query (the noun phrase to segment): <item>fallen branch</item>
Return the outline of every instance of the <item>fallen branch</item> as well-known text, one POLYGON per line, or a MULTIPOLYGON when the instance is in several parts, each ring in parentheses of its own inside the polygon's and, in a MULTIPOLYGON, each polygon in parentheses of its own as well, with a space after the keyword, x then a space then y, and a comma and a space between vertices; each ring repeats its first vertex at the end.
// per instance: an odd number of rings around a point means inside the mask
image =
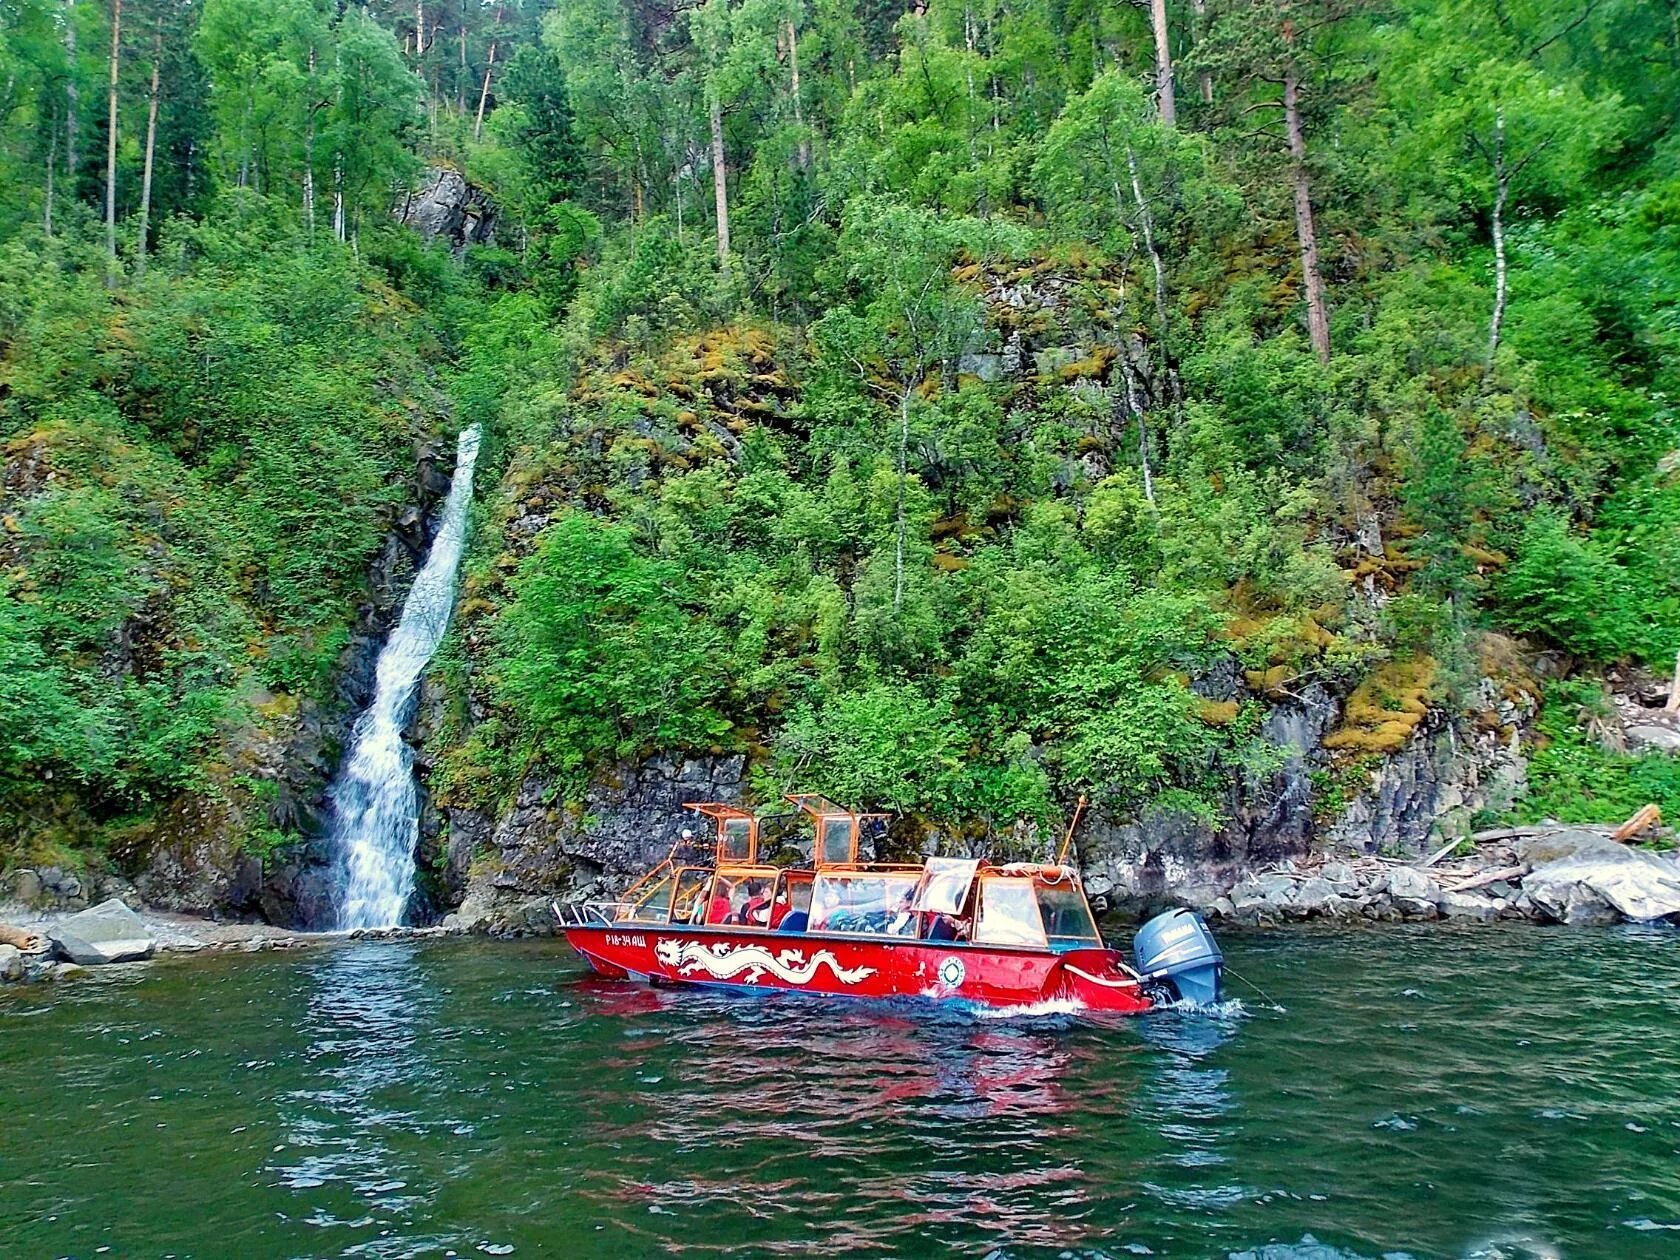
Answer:
POLYGON ((1473 878, 1444 889, 1447 892, 1463 892, 1493 884, 1500 881, 1520 878, 1530 870, 1525 864, 1486 872, 1473 878))
POLYGON ((1529 838, 1557 828, 1553 827, 1526 826, 1497 828, 1476 832, 1470 837, 1472 841, 1478 844, 1529 838))
POLYGON ((1610 834, 1610 838, 1617 841, 1626 841, 1663 822, 1659 805, 1652 803, 1643 807, 1610 834))

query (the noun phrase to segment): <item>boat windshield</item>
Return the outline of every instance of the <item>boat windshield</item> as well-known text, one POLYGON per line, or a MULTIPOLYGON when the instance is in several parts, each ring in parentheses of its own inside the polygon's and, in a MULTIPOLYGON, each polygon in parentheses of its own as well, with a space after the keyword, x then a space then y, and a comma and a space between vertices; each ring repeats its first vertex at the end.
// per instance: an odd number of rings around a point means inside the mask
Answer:
POLYGON ((911 936, 916 935, 917 917, 913 909, 916 888, 921 876, 915 872, 875 872, 819 873, 814 882, 810 915, 810 931, 911 936))
POLYGON ((703 921, 705 905, 702 895, 712 873, 702 868, 684 868, 678 872, 674 896, 671 905, 670 921, 674 923, 697 923, 703 921))
POLYGON ((918 892, 915 907, 918 911, 948 915, 961 914, 979 866, 978 860, 931 857, 927 859, 918 892))
POLYGON ((1035 887, 1045 933, 1051 948, 1060 951, 1078 948, 1098 947, 1102 944, 1087 901, 1082 891, 1070 878, 1054 883, 1040 883, 1035 887))
POLYGON ((993 876, 981 879, 977 921, 973 939, 978 943, 1037 947, 1043 949, 1048 943, 1035 892, 1035 881, 1029 877, 993 876))
POLYGON ((647 922, 662 922, 667 919, 676 878, 675 873, 669 873, 632 889, 618 909, 617 919, 647 922))

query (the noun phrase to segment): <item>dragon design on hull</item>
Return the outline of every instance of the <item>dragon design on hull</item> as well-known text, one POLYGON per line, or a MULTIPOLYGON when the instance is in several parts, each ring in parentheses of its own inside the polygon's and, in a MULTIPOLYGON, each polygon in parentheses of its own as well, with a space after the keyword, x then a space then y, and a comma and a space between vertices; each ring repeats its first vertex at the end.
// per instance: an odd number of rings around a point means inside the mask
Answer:
POLYGON ((728 980, 739 977, 746 983, 755 984, 767 973, 788 984, 802 986, 810 983, 824 965, 840 983, 852 985, 876 973, 875 968, 862 966, 853 968, 842 967, 830 950, 817 950, 808 960, 803 949, 785 948, 774 954, 764 946, 721 943, 709 947, 698 941, 660 940, 655 948, 658 961, 685 976, 703 972, 713 979, 728 980))

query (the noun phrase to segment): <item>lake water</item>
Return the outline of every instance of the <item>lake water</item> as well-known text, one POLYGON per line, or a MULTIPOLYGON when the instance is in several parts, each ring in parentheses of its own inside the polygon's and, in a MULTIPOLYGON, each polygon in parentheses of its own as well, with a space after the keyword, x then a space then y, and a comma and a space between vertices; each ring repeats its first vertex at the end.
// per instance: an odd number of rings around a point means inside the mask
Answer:
POLYGON ((1244 992, 1240 1009, 1094 1024, 1060 1016, 1013 1018, 803 998, 646 989, 590 980, 560 943, 343 943, 300 953, 184 959, 0 997, 0 1254, 9 1257, 799 1256, 1190 1257, 1680 1256, 1680 934, 1659 929, 1548 930, 1518 928, 1387 928, 1228 937, 1230 961, 1282 1009, 1244 992))

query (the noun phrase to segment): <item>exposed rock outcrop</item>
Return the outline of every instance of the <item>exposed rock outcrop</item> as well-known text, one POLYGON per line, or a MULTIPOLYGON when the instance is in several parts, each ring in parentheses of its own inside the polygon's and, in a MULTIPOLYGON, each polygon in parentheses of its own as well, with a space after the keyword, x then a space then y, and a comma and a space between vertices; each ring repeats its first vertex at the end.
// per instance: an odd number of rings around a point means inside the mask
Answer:
POLYGON ((427 168, 417 187, 410 190, 396 208, 397 218, 429 240, 442 238, 450 242, 453 251, 458 255, 469 245, 485 244, 493 241, 496 216, 495 204, 485 191, 471 184, 462 173, 453 167, 435 165, 427 168))

